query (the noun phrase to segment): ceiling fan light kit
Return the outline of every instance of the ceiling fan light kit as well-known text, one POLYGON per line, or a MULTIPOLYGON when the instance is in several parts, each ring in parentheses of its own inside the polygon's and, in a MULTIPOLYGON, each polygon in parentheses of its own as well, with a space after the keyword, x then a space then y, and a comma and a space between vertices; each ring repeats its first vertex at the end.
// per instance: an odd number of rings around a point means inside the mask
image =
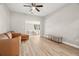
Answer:
POLYGON ((35 7, 32 7, 32 10, 35 10, 35 7))

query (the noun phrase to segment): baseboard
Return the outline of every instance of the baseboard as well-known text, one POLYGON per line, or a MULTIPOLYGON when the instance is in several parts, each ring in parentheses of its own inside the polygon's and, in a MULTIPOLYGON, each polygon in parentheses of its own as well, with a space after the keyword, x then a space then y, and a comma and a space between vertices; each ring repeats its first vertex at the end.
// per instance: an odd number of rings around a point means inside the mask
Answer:
POLYGON ((67 42, 63 42, 63 43, 76 48, 79 48, 79 46, 77 45, 72 44, 67 42))

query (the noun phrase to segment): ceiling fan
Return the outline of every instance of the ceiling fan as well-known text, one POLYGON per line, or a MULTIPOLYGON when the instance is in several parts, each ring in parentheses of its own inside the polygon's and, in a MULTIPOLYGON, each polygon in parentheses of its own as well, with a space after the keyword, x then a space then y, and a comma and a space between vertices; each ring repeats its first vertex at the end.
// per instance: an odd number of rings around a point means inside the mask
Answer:
POLYGON ((42 5, 38 5, 35 3, 31 3, 31 5, 24 5, 24 7, 31 7, 31 11, 34 10, 38 11, 39 12, 41 11, 37 8, 42 7, 44 6, 42 5))

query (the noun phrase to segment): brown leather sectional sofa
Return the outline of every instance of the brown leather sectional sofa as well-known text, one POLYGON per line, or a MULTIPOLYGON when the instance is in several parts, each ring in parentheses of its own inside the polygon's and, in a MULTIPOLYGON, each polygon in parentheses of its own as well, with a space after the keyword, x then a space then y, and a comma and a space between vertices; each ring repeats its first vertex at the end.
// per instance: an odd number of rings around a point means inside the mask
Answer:
POLYGON ((19 33, 13 32, 8 32, 6 33, 0 34, 0 55, 3 56, 19 56, 20 54, 20 49, 21 51, 20 46, 21 48, 20 44, 21 46, 21 41, 24 41, 29 39, 29 35, 24 35, 23 33, 23 35, 19 33))

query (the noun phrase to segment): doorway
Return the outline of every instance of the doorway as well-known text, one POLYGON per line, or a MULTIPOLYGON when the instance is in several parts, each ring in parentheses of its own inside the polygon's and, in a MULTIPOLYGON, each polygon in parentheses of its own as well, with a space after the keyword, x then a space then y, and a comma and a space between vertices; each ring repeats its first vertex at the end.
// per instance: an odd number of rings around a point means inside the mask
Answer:
POLYGON ((40 21, 26 21, 25 24, 25 33, 29 34, 30 35, 40 35, 40 21))

